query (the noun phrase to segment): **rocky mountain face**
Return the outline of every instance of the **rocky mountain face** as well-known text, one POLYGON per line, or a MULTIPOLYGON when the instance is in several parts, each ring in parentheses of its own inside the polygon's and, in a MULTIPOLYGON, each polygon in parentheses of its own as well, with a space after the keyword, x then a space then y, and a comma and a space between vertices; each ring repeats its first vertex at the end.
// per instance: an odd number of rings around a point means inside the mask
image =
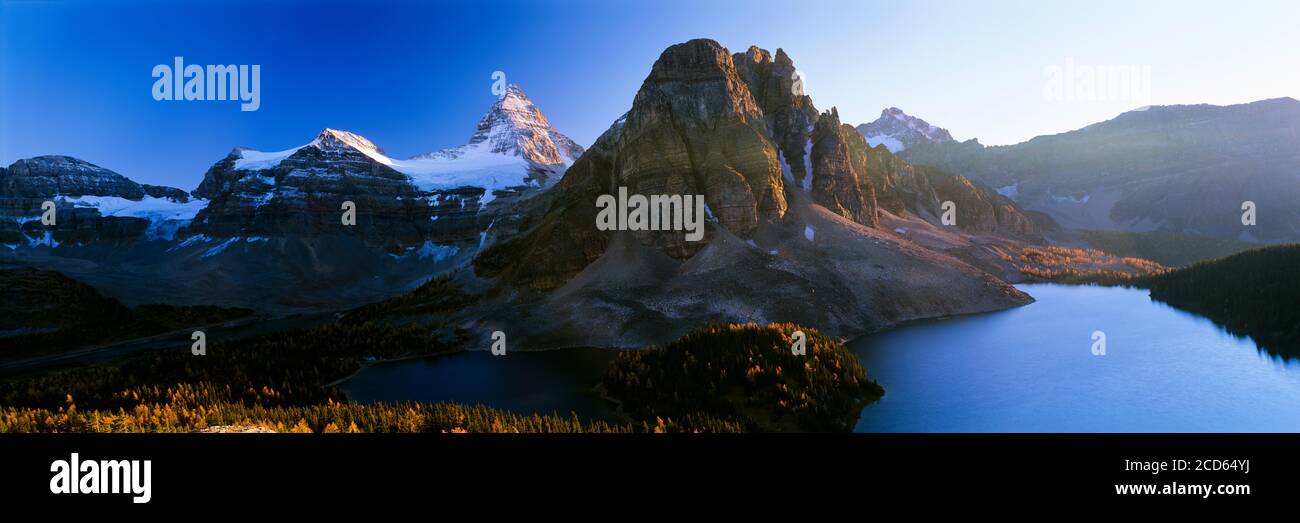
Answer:
POLYGON ((15 161, 9 168, 0 169, 0 242, 9 252, 38 247, 52 248, 62 244, 83 244, 95 242, 111 245, 127 245, 147 239, 170 237, 176 229, 187 224, 203 202, 193 201, 184 190, 167 187, 139 184, 115 172, 75 158, 64 156, 42 156, 15 161), (41 223, 42 205, 46 200, 55 203, 55 224, 49 227, 41 223))
MULTIPOLYGON (((751 95, 726 49, 710 41, 698 40, 670 47, 657 61, 635 97, 630 111, 613 124, 571 168, 555 190, 555 200, 536 230, 476 260, 477 267, 487 275, 510 269, 521 284, 540 289, 554 289, 603 253, 609 236, 595 230, 596 198, 603 194, 616 194, 621 186, 631 194, 703 194, 709 213, 726 229, 747 238, 762 224, 781 219, 786 208, 781 165, 763 113, 751 95), (517 263, 519 254, 537 263, 517 263)), ((635 233, 639 241, 656 247, 677 260, 689 257, 703 244, 685 241, 684 235, 642 231, 635 233)))
POLYGON ((240 168, 244 152, 238 149, 210 169, 195 194, 211 201, 199 214, 187 235, 203 235, 209 238, 311 236, 335 234, 354 234, 377 246, 392 249, 423 242, 432 226, 432 206, 426 203, 408 177, 374 157, 384 152, 368 140, 349 132, 326 129, 309 144, 265 169, 240 168), (356 227, 345 227, 342 223, 342 205, 346 200, 356 204, 356 227))
POLYGON ((763 112, 764 117, 770 127, 772 139, 777 145, 783 169, 787 173, 786 180, 792 180, 798 187, 811 182, 812 138, 819 115, 810 97, 804 94, 793 62, 783 50, 778 49, 775 56, 765 50, 752 45, 746 53, 733 54, 733 60, 738 74, 763 112))
POLYGON ((837 111, 833 108, 818 119, 813 136, 812 158, 813 174, 810 188, 813 201, 842 216, 860 224, 874 227, 878 225, 877 196, 875 187, 868 178, 868 145, 851 127, 841 123, 837 111))
MULTIPOLYGON (((781 49, 774 54, 756 47, 734 55, 712 40, 695 40, 669 47, 654 64, 627 114, 616 121, 569 171, 553 192, 554 202, 534 230, 478 257, 474 262, 482 275, 497 276, 508 272, 507 279, 529 288, 545 290, 560 286, 605 252, 610 237, 595 230, 596 198, 625 186, 630 194, 703 194, 714 225, 744 240, 752 240, 763 227, 783 222, 792 191, 799 191, 832 212, 860 225, 876 227, 882 201, 895 213, 911 212, 926 218, 937 216, 939 201, 927 177, 883 148, 872 149, 855 129, 840 122, 836 109, 819 113, 809 96, 802 94, 793 62, 781 49)), ((641 231, 633 233, 638 242, 679 260, 691 258, 705 243, 685 241, 680 233, 641 231)))
POLYGON ((1042 228, 1039 223, 1011 200, 985 187, 979 186, 963 176, 954 176, 939 174, 934 176, 935 192, 941 201, 951 201, 955 204, 956 224, 961 230, 974 234, 999 234, 1017 237, 1034 237, 1042 234, 1042 228))
MULTIPOLYGON (((793 61, 780 50, 774 55, 756 47, 734 55, 712 40, 694 40, 668 48, 653 65, 628 111, 607 130, 550 191, 550 204, 524 231, 481 252, 473 262, 477 274, 503 285, 495 296, 512 304, 477 319, 488 326, 507 321, 517 333, 523 324, 537 327, 521 334, 528 346, 582 343, 623 345, 657 340, 702 321, 800 321, 836 333, 871 331, 906 319, 977 310, 991 310, 1026 302, 1027 297, 994 277, 951 256, 916 245, 879 226, 882 201, 907 216, 935 216, 940 197, 925 171, 914 169, 882 147, 872 149, 855 129, 840 122, 836 109, 819 113, 795 80, 793 61), (620 186, 642 195, 702 194, 710 214, 704 242, 686 242, 682 231, 601 231, 596 228, 597 197, 615 194, 620 186), (518 305, 521 301, 538 300, 532 308, 518 305)), ((996 224, 996 205, 979 207, 996 224)), ((951 192, 977 191, 975 184, 953 186, 951 192)))
POLYGON ((1049 214, 1065 227, 1138 232, 1154 231, 1265 242, 1297 241, 1300 232, 1300 148, 1300 101, 1284 98, 1230 106, 1205 105, 1153 107, 1125 113, 1113 119, 1070 132, 1036 138, 1017 145, 986 147, 973 140, 960 143, 922 144, 904 150, 900 156, 914 164, 932 166, 994 187, 1026 208, 1049 214), (1256 203, 1257 224, 1249 227, 1240 223, 1244 201, 1256 203))
POLYGON ((875 121, 857 126, 857 131, 863 135, 870 146, 884 145, 892 152, 896 153, 919 144, 930 144, 954 142, 954 140, 946 129, 934 126, 924 120, 907 114, 894 106, 882 111, 881 116, 875 121))

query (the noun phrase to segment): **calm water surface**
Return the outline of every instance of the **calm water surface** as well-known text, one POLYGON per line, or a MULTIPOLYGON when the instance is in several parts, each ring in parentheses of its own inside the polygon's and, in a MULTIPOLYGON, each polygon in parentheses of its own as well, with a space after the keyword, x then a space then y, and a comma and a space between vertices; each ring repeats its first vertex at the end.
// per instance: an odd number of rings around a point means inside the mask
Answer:
MULTIPOLYGON (((859 431, 924 432, 1037 431, 1300 431, 1300 365, 1260 351, 1252 341, 1229 335, 1207 319, 1149 300, 1146 290, 1037 284, 1018 286, 1038 300, 1034 304, 1006 311, 917 324, 854 341, 850 346, 887 392, 881 401, 865 408, 857 425, 859 431), (1092 331, 1106 332, 1106 355, 1092 355, 1092 331)), ((367 366, 344 386, 354 401, 450 401, 485 405, 525 413, 574 413, 585 419, 611 419, 609 407, 591 391, 614 352, 599 349, 570 349, 540 352, 513 352, 501 358, 482 351, 367 366)))
POLYGON ((1031 305, 995 313, 920 324, 858 340, 850 345, 867 369, 888 391, 881 401, 865 408, 856 428, 860 431, 930 432, 935 431, 1130 431, 1300 431, 1300 365, 1259 350, 1252 341, 1227 334, 1209 320, 1150 300, 1146 290, 1039 284, 1018 287, 1039 300, 1031 305), (1092 332, 1106 333, 1106 355, 1092 355, 1092 332))

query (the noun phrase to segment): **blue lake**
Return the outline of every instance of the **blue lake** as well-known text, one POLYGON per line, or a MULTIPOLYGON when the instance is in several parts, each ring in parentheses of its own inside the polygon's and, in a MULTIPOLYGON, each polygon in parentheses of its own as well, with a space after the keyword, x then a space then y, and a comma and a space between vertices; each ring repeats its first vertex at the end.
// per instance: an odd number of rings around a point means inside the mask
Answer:
POLYGON ((850 345, 870 374, 887 389, 883 400, 865 408, 857 425, 859 431, 916 432, 1074 432, 1199 432, 1300 431, 1300 365, 1260 350, 1250 339, 1229 335, 1209 320, 1151 300, 1146 290, 1036 284, 1018 286, 1038 300, 1033 304, 1001 312, 922 323, 858 340, 850 345), (1106 355, 1093 355, 1093 331, 1106 334, 1106 355))
MULTIPOLYGON (((1207 319, 1151 300, 1146 291, 1120 288, 1036 284, 1018 286, 1038 300, 1033 304, 1005 311, 914 324, 849 343, 869 373, 887 390, 883 400, 864 408, 856 430, 871 432, 1132 432, 1151 431, 1196 432, 1300 431, 1300 362, 1285 360, 1258 349, 1251 340, 1230 335, 1207 319), (1093 355, 1093 331, 1106 333, 1106 355, 1093 355)), ((450 401, 491 406, 523 413, 575 413, 583 419, 612 419, 609 407, 592 390, 614 352, 600 349, 571 349, 539 352, 513 352, 501 358, 479 351, 367 366, 343 386, 354 401, 450 401)))

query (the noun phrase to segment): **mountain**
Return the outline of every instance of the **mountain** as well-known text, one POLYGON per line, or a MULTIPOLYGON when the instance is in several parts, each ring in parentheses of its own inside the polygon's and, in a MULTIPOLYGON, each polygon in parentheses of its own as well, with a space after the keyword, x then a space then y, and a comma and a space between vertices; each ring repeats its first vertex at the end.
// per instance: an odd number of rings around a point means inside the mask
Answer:
POLYGON ((491 222, 486 207, 499 198, 510 200, 552 185, 584 149, 550 126, 545 116, 517 85, 511 85, 481 120, 467 144, 402 160, 393 159, 368 139, 349 132, 325 129, 310 143, 293 149, 268 153, 238 147, 208 171, 195 194, 212 200, 189 232, 206 238, 308 236, 327 234, 350 234, 391 252, 401 252, 431 241, 439 244, 478 241, 480 232, 491 222), (357 227, 344 229, 340 224, 341 204, 351 200, 357 207, 357 227))
POLYGON ((518 85, 510 84, 502 96, 480 121, 476 131, 465 145, 415 156, 410 159, 439 159, 468 161, 473 158, 491 154, 522 158, 530 163, 532 167, 544 169, 548 166, 569 165, 583 154, 583 148, 566 136, 551 127, 546 117, 518 85))
POLYGON ((0 242, 10 253, 22 249, 97 242, 119 245, 154 239, 171 239, 177 229, 185 226, 206 203, 177 188, 139 184, 111 170, 69 156, 40 156, 16 161, 7 168, 0 169, 0 242), (47 200, 56 204, 55 225, 47 227, 41 224, 42 205, 47 200))
POLYGON ((695 325, 729 321, 793 321, 839 335, 876 330, 911 319, 992 310, 1026 303, 1029 298, 1004 282, 948 254, 919 246, 880 226, 882 200, 915 221, 938 215, 939 199, 929 179, 882 148, 872 149, 855 129, 840 122, 836 109, 818 113, 810 98, 796 90, 791 59, 780 49, 774 55, 756 47, 734 55, 713 40, 698 39, 668 47, 654 64, 625 115, 614 122, 551 190, 551 203, 529 229, 485 249, 474 261, 475 273, 500 285, 494 296, 502 306, 479 319, 485 325, 509 325, 530 347, 578 343, 623 346, 668 340, 695 325), (617 193, 621 186, 630 194, 694 194, 703 196, 709 217, 703 241, 689 242, 681 231, 598 231, 596 198, 617 193))
POLYGON ((1065 227, 1130 232, 1154 231, 1258 242, 1300 241, 1300 158, 1300 101, 1288 97, 1230 106, 1196 105, 1162 106, 1127 112, 1113 119, 1057 135, 1041 136, 1017 145, 986 147, 974 141, 916 145, 899 154, 910 163, 931 166, 992 186, 1026 208, 1047 213, 1065 227), (1256 203, 1257 225, 1242 225, 1244 201, 1256 203))
POLYGON ((305 145, 272 153, 239 146, 208 169, 193 195, 178 189, 142 185, 116 173, 70 157, 41 157, 19 161, 0 172, 0 238, 8 248, 1 251, 30 266, 58 270, 130 302, 216 303, 283 311, 333 309, 379 299, 414 288, 434 274, 465 264, 499 233, 511 233, 527 209, 546 199, 545 192, 584 149, 550 126, 544 113, 514 84, 489 108, 466 145, 404 160, 394 159, 370 139, 343 130, 325 129, 305 145), (51 199, 58 205, 58 226, 48 229, 39 222, 41 202, 51 199), (356 226, 342 225, 343 202, 355 203, 356 226))
POLYGON ((857 131, 863 135, 870 146, 884 145, 892 152, 896 153, 919 144, 930 144, 954 142, 954 140, 946 129, 936 127, 921 119, 907 114, 894 106, 882 111, 881 116, 875 121, 857 126, 857 131))

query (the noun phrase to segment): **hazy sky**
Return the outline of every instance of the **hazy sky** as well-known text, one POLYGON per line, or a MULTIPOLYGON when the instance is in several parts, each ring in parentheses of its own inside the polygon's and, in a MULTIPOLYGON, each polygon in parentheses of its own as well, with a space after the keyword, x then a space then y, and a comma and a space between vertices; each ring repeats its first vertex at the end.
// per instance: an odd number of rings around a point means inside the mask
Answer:
POLYGON ((713 38, 737 53, 752 44, 771 50, 784 47, 804 76, 806 89, 820 110, 837 106, 845 123, 873 121, 884 107, 895 106, 950 130, 955 137, 999 145, 1078 128, 1146 104, 1204 103, 1227 104, 1300 94, 1300 9, 1293 1, 1171 2, 958 1, 820 2, 816 0, 716 2, 621 1, 333 3, 325 6, 296 2, 37 2, 0 0, 0 163, 42 154, 68 154, 115 170, 141 182, 195 188, 206 169, 239 145, 272 152, 308 143, 324 126, 349 130, 371 139, 399 158, 463 143, 493 100, 490 75, 499 69, 527 92, 561 131, 587 146, 626 109, 660 51, 672 44, 699 37, 713 38), (175 55, 193 64, 261 64, 261 109, 242 113, 235 102, 156 102, 151 96, 153 66, 171 63, 175 55), (1149 76, 1149 90, 1139 89, 1113 100, 1054 99, 1047 90, 1053 68, 1075 72, 1119 65, 1149 76))

